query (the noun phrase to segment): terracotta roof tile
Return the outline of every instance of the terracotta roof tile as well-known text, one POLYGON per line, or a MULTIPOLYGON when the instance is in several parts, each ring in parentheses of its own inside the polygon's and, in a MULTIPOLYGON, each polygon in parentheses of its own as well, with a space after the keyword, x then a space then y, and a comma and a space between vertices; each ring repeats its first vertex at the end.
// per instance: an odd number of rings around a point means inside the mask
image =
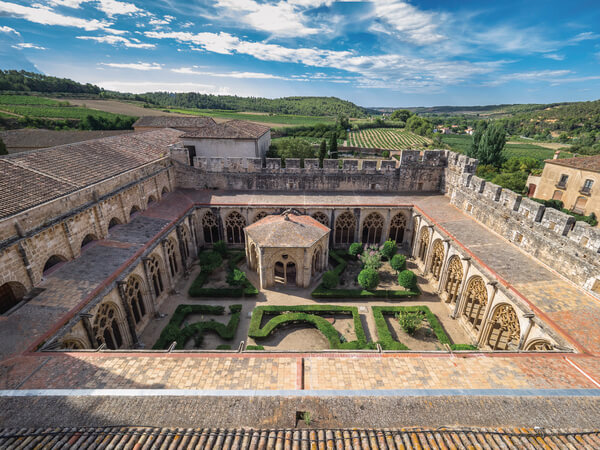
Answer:
POLYGON ((0 169, 1 178, 0 185, 0 217, 5 217, 78 189, 82 188, 159 159, 168 154, 168 146, 179 140, 180 131, 171 129, 162 129, 140 133, 133 133, 60 146, 47 149, 24 152, 2 157, 0 169))
POLYGON ((210 117, 202 116, 142 116, 133 125, 133 127, 145 127, 168 128, 188 128, 203 127, 208 125, 215 124, 214 120, 210 117))
POLYGON ((183 138, 227 139, 258 139, 271 129, 267 126, 239 120, 233 120, 227 122, 206 126, 186 133, 181 137, 183 138))
POLYGON ((367 449, 373 450, 461 448, 545 449, 552 448, 597 448, 600 443, 600 430, 589 431, 526 429, 475 428, 455 429, 451 428, 361 429, 271 429, 264 430, 244 428, 236 429, 212 428, 115 427, 80 428, 0 429, 0 448, 30 448, 34 443, 36 448, 85 448, 93 446, 110 444, 110 448, 167 448, 171 449, 198 448, 209 450, 233 449, 318 448, 352 448, 356 450, 367 449))
POLYGON ((262 247, 310 247, 316 242, 328 233, 330 229, 311 217, 306 215, 301 215, 290 214, 286 215, 270 215, 246 227, 245 229, 249 236, 258 244, 262 247))
POLYGON ((563 159, 556 159, 546 160, 546 163, 554 164, 569 167, 586 171, 600 172, 600 155, 596 155, 592 156, 588 156, 578 157, 563 159))
POLYGON ((101 130, 97 131, 79 130, 76 131, 72 130, 61 131, 40 129, 19 129, 0 132, 0 137, 4 142, 9 150, 28 149, 45 148, 85 141, 118 135, 132 133, 132 130, 101 130))

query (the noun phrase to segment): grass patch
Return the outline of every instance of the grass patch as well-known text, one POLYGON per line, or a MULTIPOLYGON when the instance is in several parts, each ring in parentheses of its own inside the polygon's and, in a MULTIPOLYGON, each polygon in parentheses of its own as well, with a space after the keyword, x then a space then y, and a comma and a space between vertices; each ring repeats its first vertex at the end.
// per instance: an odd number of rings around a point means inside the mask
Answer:
POLYGON ((286 325, 300 323, 307 323, 312 325, 316 328, 327 338, 331 349, 371 349, 375 346, 368 342, 361 322, 357 307, 346 307, 331 305, 312 305, 282 306, 275 305, 271 306, 259 306, 254 309, 249 328, 248 336, 254 339, 265 339, 278 328, 286 325), (357 341, 344 342, 339 333, 327 320, 319 316, 326 314, 343 314, 352 315, 357 341), (267 322, 264 327, 260 326, 264 313, 280 313, 267 322))
POLYGON ((0 96, 0 104, 5 105, 37 105, 58 106, 61 104, 60 102, 49 98, 29 95, 16 95, 4 94, 0 96))
POLYGON ((372 309, 379 340, 377 341, 384 350, 410 350, 406 345, 394 339, 389 329, 384 315, 393 315, 405 313, 422 313, 431 327, 440 343, 449 345, 452 350, 477 350, 477 347, 469 344, 451 344, 450 339, 444 330, 440 322, 427 306, 373 306, 372 309))
POLYGON ((159 350, 166 349, 174 341, 177 343, 175 349, 182 350, 189 339, 194 338, 194 348, 198 348, 202 345, 204 334, 209 331, 217 333, 222 339, 229 340, 234 338, 240 319, 242 305, 231 305, 229 308, 231 317, 227 325, 212 320, 204 322, 197 322, 181 328, 186 317, 191 314, 200 314, 223 315, 225 311, 224 306, 196 305, 178 305, 169 322, 162 331, 160 337, 152 348, 159 350))

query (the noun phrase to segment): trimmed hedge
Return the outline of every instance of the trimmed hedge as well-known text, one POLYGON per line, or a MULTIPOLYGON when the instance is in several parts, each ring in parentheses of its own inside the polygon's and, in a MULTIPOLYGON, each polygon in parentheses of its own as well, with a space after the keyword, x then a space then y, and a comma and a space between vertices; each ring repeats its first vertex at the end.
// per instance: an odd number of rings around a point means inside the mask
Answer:
POLYGON ((345 270, 347 266, 347 261, 341 256, 336 252, 334 250, 330 250, 329 254, 331 259, 333 259, 337 264, 333 271, 339 277, 345 270))
POLYGON ((177 342, 175 349, 182 350, 189 339, 195 337, 195 348, 201 347, 204 333, 208 331, 215 331, 222 339, 229 340, 234 338, 240 320, 242 305, 237 304, 229 307, 231 317, 227 325, 215 321, 199 322, 188 325, 182 329, 181 327, 186 317, 191 314, 202 314, 223 315, 225 311, 224 306, 196 305, 178 305, 169 322, 162 331, 158 339, 152 349, 165 349, 175 341, 177 342))
POLYGON ((448 344, 454 350, 476 350, 477 347, 467 344, 451 344, 450 340, 436 316, 430 310, 427 306, 373 306, 372 309, 379 340, 377 341, 384 350, 408 350, 409 348, 404 344, 393 339, 384 316, 403 312, 418 312, 424 314, 426 319, 436 335, 438 341, 442 344, 448 344))
MULTIPOLYGON (((212 251, 202 252, 199 256, 200 261, 215 261, 220 260, 220 264, 216 266, 210 263, 202 267, 200 272, 188 290, 189 297, 234 297, 253 296, 258 295, 259 291, 246 277, 244 282, 240 286, 225 288, 203 288, 209 277, 212 272, 222 265, 223 261, 219 253, 212 251), (207 254, 210 256, 202 256, 207 254)), ((237 266, 245 257, 245 253, 240 251, 229 251, 227 254, 227 264, 229 275, 233 273, 237 266)))
POLYGON ((393 314, 405 312, 413 313, 418 312, 424 314, 440 344, 448 344, 452 350, 477 350, 476 346, 468 344, 451 344, 450 339, 444 330, 440 322, 427 306, 373 306, 372 308, 375 321, 375 325, 379 339, 377 342, 384 350, 410 350, 407 346, 393 338, 384 317, 385 314, 393 314))
POLYGON ((272 306, 259 306, 254 309, 249 327, 248 336, 254 339, 262 339, 267 337, 278 328, 287 324, 300 323, 308 323, 314 326, 327 338, 331 349, 374 349, 374 343, 368 343, 360 318, 357 307, 346 307, 331 305, 302 305, 292 306, 274 305, 272 306), (325 319, 319 316, 323 314, 352 314, 357 341, 342 342, 339 332, 325 319), (260 327, 264 313, 281 313, 268 321, 264 327, 260 327))
POLYGON ((264 346, 260 345, 247 345, 246 348, 246 350, 264 350, 264 346))

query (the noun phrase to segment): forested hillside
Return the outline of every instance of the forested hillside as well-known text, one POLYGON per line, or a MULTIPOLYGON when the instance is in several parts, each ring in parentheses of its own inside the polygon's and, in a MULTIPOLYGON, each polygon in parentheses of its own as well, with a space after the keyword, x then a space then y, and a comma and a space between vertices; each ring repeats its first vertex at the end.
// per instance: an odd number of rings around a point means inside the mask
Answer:
POLYGON ((151 106, 165 108, 209 109, 239 111, 244 111, 311 116, 333 116, 344 115, 350 117, 366 117, 369 111, 356 105, 351 102, 332 97, 290 97, 275 99, 252 97, 224 96, 195 93, 179 93, 159 92, 140 94, 129 94, 105 90, 92 84, 83 84, 67 79, 53 77, 36 73, 23 71, 0 71, 0 91, 80 94, 86 94, 94 98, 108 98, 122 100, 131 100, 144 102, 151 106))

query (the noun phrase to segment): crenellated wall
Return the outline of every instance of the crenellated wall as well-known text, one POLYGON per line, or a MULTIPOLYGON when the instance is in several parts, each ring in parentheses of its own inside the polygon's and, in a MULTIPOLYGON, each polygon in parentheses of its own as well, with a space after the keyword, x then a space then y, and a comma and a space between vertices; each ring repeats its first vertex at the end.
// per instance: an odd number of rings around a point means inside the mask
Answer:
POLYGON ((299 159, 287 158, 283 168, 280 158, 209 158, 195 157, 194 167, 184 164, 185 157, 182 150, 173 148, 171 152, 177 163, 177 186, 183 188, 237 190, 270 190, 349 191, 414 192, 438 192, 443 187, 444 171, 447 164, 447 150, 417 151, 403 151, 400 160, 324 160, 320 169, 318 159, 305 159, 303 168, 299 159))
POLYGON ((573 217, 555 209, 547 208, 541 204, 482 179, 465 170, 462 174, 454 171, 447 179, 447 191, 452 204, 463 210, 475 219, 521 248, 529 254, 595 295, 600 297, 598 290, 600 279, 600 230, 582 222, 575 222, 573 217))

